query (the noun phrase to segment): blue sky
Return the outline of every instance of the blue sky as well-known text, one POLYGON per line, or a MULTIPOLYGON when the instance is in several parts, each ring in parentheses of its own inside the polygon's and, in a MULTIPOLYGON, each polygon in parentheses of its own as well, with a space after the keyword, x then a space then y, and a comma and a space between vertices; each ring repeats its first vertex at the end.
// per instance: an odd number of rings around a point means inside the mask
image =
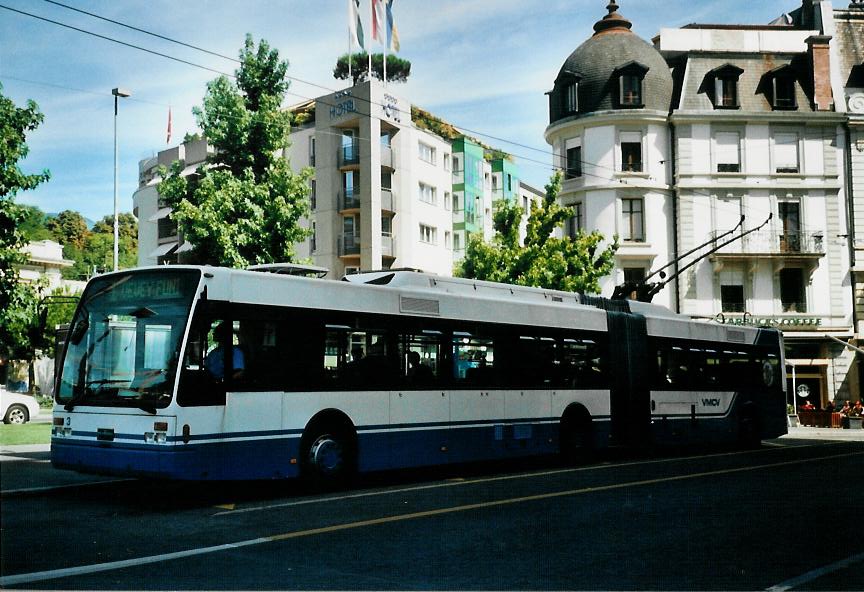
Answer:
MULTIPOLYGON (((137 186, 138 161, 165 147, 168 106, 172 106, 174 143, 196 128, 191 108, 201 104, 206 84, 215 74, 0 8, 0 79, 4 94, 20 105, 35 99, 46 120, 28 139, 30 154, 22 166, 27 173, 49 168, 53 178, 34 191, 18 194, 18 202, 33 204, 50 213, 72 208, 95 220, 113 212, 113 87, 129 88, 134 94, 119 105, 120 211, 132 211, 132 195, 137 186)), ((401 40, 400 56, 413 62, 410 82, 393 86, 396 93, 516 156, 524 180, 541 188, 551 174, 549 148, 542 137, 548 119, 546 95, 566 57, 592 33, 592 24, 605 14, 606 0, 395 0, 394 13, 401 40), (480 135, 512 140, 516 145, 480 135)), ((246 34, 265 39, 290 61, 289 75, 319 86, 293 81, 286 106, 346 86, 331 76, 335 59, 347 50, 347 0, 187 0, 58 0, 63 3, 225 55, 236 56, 246 34)), ((795 0, 619 0, 620 12, 634 23, 634 31, 648 41, 664 27, 678 27, 692 22, 764 24, 801 4, 795 0)), ((83 15, 41 0, 0 0, 0 4, 225 72, 233 72, 237 64, 83 15)), ((368 0, 361 0, 365 30, 369 33, 368 0)))

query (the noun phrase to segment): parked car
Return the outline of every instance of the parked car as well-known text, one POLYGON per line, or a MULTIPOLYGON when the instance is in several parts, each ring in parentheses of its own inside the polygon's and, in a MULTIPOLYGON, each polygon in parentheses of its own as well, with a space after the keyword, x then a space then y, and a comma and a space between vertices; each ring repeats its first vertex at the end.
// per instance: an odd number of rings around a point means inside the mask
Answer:
POLYGON ((39 405, 34 396, 21 393, 10 392, 3 388, 0 388, 0 414, 5 424, 23 424, 38 415, 39 411, 39 405))

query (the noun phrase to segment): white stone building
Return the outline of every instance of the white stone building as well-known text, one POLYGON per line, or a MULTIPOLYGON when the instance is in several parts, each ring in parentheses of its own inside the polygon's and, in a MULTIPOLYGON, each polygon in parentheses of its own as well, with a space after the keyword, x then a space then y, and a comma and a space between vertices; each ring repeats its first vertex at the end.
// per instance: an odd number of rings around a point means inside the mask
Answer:
POLYGON ((851 351, 831 338, 847 339, 854 334, 845 174, 844 114, 836 109, 832 87, 830 3, 807 0, 780 25, 697 25, 661 30, 651 47, 630 31, 630 24, 610 2, 609 14, 595 25, 596 33, 567 59, 550 94, 550 123, 545 135, 568 176, 561 199, 580 208, 579 224, 620 239, 617 274, 603 285, 605 295, 624 279, 633 280, 696 248, 666 271, 679 274, 653 300, 705 321, 772 325, 782 328, 786 339, 789 386, 820 407, 833 398, 846 398, 860 389, 851 351), (713 239, 737 228, 743 214, 744 224, 726 237, 731 238, 766 223, 761 229, 727 245, 713 239))

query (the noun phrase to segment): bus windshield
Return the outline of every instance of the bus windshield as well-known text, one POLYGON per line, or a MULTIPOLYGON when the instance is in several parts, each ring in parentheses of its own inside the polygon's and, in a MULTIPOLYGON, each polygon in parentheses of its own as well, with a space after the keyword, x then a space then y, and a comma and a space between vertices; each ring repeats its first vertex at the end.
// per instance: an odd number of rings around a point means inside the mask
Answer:
POLYGON ((198 270, 154 270, 122 273, 94 279, 88 284, 69 329, 67 346, 58 383, 56 400, 70 411, 77 405, 121 407, 137 407, 152 413, 170 403, 181 343, 200 275, 198 270))

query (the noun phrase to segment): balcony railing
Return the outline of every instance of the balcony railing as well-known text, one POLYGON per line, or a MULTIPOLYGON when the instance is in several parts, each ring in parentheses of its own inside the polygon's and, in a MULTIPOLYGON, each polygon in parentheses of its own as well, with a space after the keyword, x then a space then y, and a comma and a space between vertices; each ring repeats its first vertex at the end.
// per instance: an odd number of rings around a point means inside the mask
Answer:
POLYGON ((337 246, 338 256, 360 255, 360 237, 356 234, 343 234, 338 236, 338 244, 337 246))
MULTIPOLYGON (((797 255, 823 255, 825 251, 823 242, 824 236, 822 232, 806 232, 802 231, 790 232, 768 231, 757 231, 720 248, 716 254, 742 254, 797 255)), ((716 241, 719 245, 731 238, 731 236, 727 236, 716 241)), ((711 234, 715 238, 723 232, 716 231, 711 234)))
POLYGON ((394 203, 394 199, 392 189, 382 187, 381 192, 381 209, 386 211, 395 212, 394 203))
POLYGON ((393 169, 393 155, 391 147, 382 145, 381 148, 381 166, 386 167, 393 169))
POLYGON ((382 235, 381 240, 381 252, 382 256, 391 257, 395 257, 395 242, 393 237, 389 235, 382 235))
POLYGON ((360 145, 358 141, 353 143, 344 145, 339 148, 339 166, 356 165, 360 163, 360 145))
POLYGON ((360 208, 360 194, 352 189, 342 189, 339 194, 339 207, 340 211, 360 208))

